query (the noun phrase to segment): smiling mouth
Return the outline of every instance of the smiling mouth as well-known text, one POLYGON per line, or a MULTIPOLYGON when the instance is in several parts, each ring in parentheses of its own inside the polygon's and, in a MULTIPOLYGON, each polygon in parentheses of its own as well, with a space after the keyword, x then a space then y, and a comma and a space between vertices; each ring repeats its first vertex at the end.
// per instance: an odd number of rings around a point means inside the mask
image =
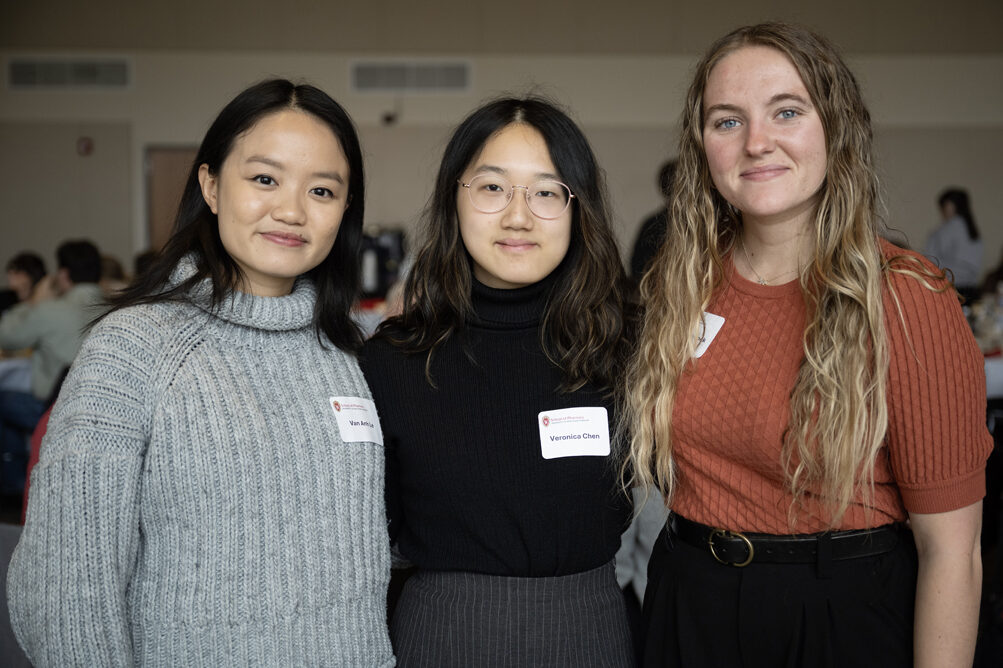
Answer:
POLYGON ((261 235, 273 243, 283 246, 291 247, 295 247, 303 245, 307 243, 306 239, 299 235, 295 234, 280 232, 266 232, 261 235))
POLYGON ((763 180, 768 180, 787 172, 789 168, 777 165, 778 166, 768 166, 758 167, 743 171, 739 174, 744 179, 756 181, 763 180))
POLYGON ((527 240, 509 239, 496 242, 503 250, 522 251, 530 250, 538 245, 527 240))

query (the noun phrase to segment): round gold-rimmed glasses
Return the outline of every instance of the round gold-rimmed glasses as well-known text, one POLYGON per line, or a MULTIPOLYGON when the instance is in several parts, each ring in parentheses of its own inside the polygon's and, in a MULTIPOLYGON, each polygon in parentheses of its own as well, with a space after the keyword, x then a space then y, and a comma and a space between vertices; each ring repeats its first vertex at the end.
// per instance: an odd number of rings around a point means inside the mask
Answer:
POLYGON ((472 207, 483 213, 497 213, 506 208, 512 200, 515 189, 523 189, 529 209, 535 216, 545 219, 554 219, 560 217, 567 209, 574 195, 566 184, 553 180, 541 180, 529 185, 515 185, 503 176, 495 174, 481 174, 471 179, 469 183, 458 182, 467 191, 472 207))

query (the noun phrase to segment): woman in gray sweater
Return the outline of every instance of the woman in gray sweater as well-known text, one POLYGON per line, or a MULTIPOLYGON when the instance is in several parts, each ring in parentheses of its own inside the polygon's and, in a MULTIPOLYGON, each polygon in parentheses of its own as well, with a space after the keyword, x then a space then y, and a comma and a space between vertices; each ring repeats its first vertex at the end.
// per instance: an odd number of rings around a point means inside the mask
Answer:
POLYGON ((245 90, 224 108, 207 133, 189 175, 173 235, 153 269, 113 302, 111 312, 94 326, 69 375, 54 410, 32 485, 24 534, 11 562, 8 585, 12 622, 19 641, 35 666, 392 666, 394 661, 385 626, 385 593, 390 569, 384 508, 382 438, 368 389, 354 357, 362 340, 348 313, 356 296, 364 196, 361 151, 352 122, 340 106, 316 88, 273 79, 245 90))

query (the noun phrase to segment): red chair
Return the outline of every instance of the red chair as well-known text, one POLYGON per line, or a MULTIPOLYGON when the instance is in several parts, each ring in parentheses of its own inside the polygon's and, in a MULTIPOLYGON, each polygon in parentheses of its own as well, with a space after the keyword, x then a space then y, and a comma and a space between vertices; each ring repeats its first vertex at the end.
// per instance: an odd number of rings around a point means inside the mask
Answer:
POLYGON ((32 470, 39 460, 41 444, 43 438, 46 432, 49 419, 52 409, 51 405, 43 414, 32 433, 30 440, 30 453, 27 468, 23 496, 21 516, 21 524, 24 525, 27 507, 31 473, 32 470))

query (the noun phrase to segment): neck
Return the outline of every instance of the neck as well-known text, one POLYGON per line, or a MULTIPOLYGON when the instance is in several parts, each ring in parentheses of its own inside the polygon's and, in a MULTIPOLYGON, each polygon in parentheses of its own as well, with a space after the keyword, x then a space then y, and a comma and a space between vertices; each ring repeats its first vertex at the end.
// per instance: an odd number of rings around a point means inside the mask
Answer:
POLYGON ((805 225, 764 226, 746 222, 738 233, 735 251, 733 255, 735 267, 744 278, 766 285, 786 283, 798 277, 811 254, 811 238, 805 225))
POLYGON ((556 270, 551 275, 532 285, 511 289, 492 288, 481 283, 475 279, 472 288, 472 301, 478 325, 490 328, 510 328, 514 326, 534 325, 540 321, 558 276, 556 270))

